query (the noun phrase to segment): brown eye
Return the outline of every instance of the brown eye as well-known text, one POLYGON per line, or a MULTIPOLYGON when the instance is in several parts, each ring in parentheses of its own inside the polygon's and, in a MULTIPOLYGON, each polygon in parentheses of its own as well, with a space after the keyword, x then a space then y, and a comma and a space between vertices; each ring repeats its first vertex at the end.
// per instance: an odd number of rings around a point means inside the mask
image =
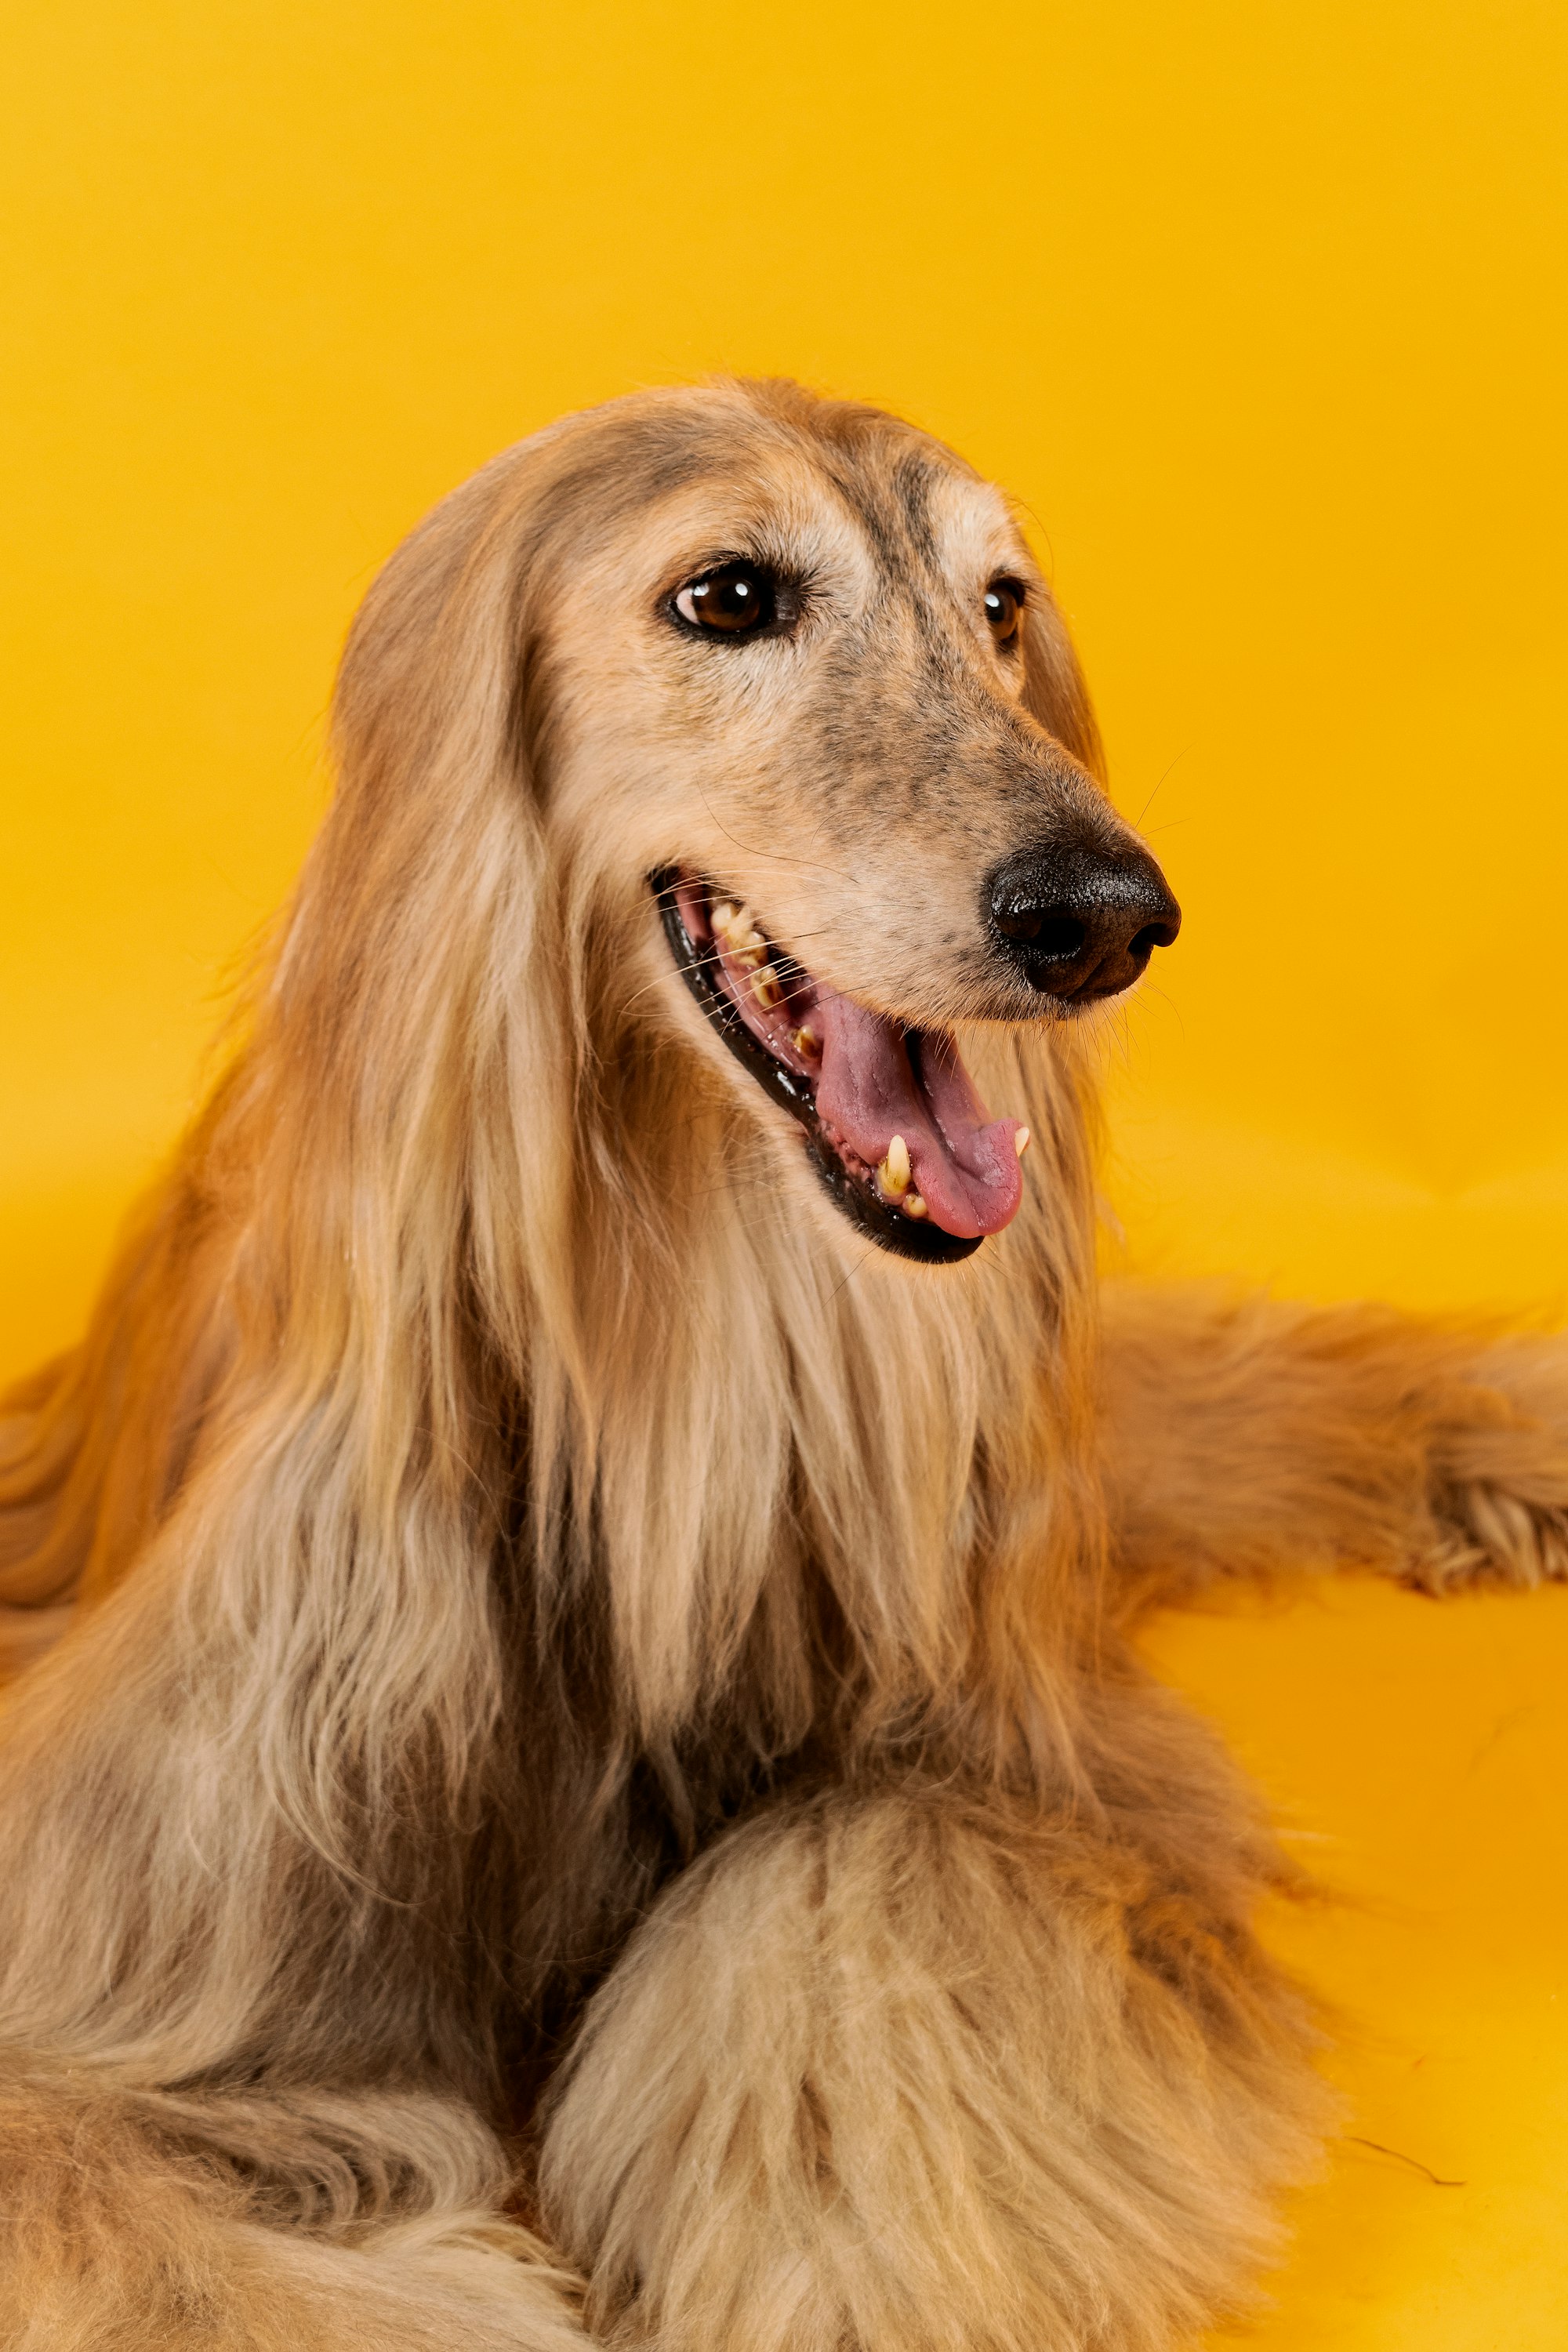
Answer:
POLYGON ((759 566, 736 561, 719 567, 686 585, 674 596, 674 609, 682 620, 706 633, 735 635, 763 627, 773 619, 776 607, 775 585, 771 574, 759 566))
POLYGON ((993 582, 985 592, 984 602, 986 619, 994 637, 1000 644, 1012 644, 1016 639, 1026 598, 1025 584, 1015 579, 1004 578, 993 582))

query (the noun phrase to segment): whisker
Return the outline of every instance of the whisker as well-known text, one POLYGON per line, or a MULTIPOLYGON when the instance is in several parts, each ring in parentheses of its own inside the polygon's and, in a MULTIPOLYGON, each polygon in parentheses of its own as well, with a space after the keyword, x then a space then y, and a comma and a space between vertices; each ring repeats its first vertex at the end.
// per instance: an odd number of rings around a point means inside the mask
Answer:
POLYGON ((1194 747, 1190 744, 1185 746, 1170 761, 1149 794, 1138 816, 1134 821, 1136 826, 1142 830, 1144 818, 1168 777, 1173 770, 1194 747))
POLYGON ((817 871, 832 873, 858 887, 858 877, 845 868, 827 865, 821 861, 791 856, 784 853, 752 847, 740 840, 715 815, 707 796, 704 793, 700 797, 712 823, 743 855, 810 867, 817 871))

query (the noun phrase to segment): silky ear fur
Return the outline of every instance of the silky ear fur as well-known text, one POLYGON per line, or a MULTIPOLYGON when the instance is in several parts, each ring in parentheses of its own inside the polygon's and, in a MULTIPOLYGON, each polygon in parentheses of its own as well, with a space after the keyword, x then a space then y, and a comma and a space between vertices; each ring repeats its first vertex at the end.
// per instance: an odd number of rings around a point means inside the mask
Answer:
POLYGON ((1106 777, 1103 746, 1089 691, 1072 640, 1055 598, 1048 592, 1030 594, 1023 616, 1026 670, 1024 704, 1039 724, 1103 785, 1106 777))

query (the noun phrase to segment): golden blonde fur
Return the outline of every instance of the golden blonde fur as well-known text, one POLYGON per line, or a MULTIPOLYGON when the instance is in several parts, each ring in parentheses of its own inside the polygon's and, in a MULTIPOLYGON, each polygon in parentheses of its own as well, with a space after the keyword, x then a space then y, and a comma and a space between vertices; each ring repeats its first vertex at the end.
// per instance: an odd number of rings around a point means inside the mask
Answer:
POLYGON ((84 1347, 16 1392, 0 1433, 0 1630, 16 1676, 1 1718, 0 2308, 7 2345, 97 2352, 560 2346, 591 2336, 713 2352, 1152 2352, 1237 2303, 1322 2124, 1305 2006, 1251 1936, 1258 1893, 1288 1878, 1250 1801, 1205 1733, 1141 1676, 1123 1638, 1138 1604, 1226 1573, 1351 1559, 1428 1581, 1563 1570, 1568 1381, 1554 1346, 1432 1332, 1385 1317, 1096 1293, 1092 1172, 1093 1028, 991 1003, 954 940, 982 873, 1029 816, 1101 809, 1094 726, 1066 636, 1005 502, 947 452, 894 419, 776 383, 646 394, 560 424, 489 466, 416 532, 373 588, 348 642, 335 710, 338 791, 226 1075, 111 1275, 84 1347), (984 1090, 1035 1131, 1018 1220, 963 1265, 911 1268, 857 1236, 805 1167, 793 1129, 710 1034, 668 960, 647 877, 675 860, 724 879, 841 988, 902 1019, 957 1027, 984 1090), (835 625, 743 686, 673 664, 657 615, 686 572, 740 544, 816 566, 835 625), (1027 644, 1013 674, 965 632, 963 597, 998 566, 1027 583, 1027 644))

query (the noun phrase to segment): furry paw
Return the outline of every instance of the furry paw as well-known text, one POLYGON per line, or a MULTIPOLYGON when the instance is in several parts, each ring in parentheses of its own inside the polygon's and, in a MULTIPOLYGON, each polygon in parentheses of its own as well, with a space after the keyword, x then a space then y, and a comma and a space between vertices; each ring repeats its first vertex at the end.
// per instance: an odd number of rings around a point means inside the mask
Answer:
POLYGON ((1406 1570, 1407 1580, 1426 1591, 1439 1592, 1478 1583, 1527 1590, 1548 1580, 1568 1580, 1568 1349, 1561 1340, 1521 1338, 1497 1344, 1477 1361, 1438 1427, 1430 1459, 1429 1501, 1434 1540, 1406 1570))
POLYGON ((1531 1500, 1504 1486, 1476 1480, 1443 1494, 1436 1507, 1439 1536, 1431 1549, 1405 1566, 1402 1580, 1416 1590, 1438 1596, 1478 1585, 1526 1591, 1546 1581, 1568 1581, 1568 1504, 1531 1500))

